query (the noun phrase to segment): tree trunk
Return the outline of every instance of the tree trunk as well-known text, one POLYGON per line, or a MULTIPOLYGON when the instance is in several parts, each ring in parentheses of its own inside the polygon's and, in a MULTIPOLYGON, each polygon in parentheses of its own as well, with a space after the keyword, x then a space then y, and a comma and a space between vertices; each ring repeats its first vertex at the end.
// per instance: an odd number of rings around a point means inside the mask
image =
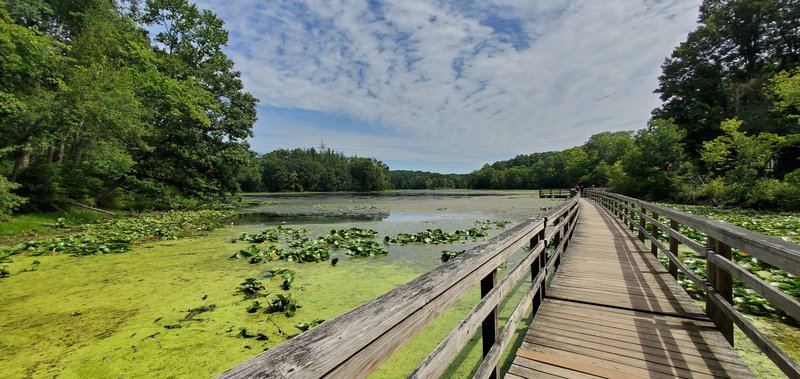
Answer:
POLYGON ((97 204, 101 204, 110 194, 121 186, 127 178, 127 175, 122 175, 111 183, 111 184, 101 191, 95 198, 97 204))
POLYGON ((27 153, 25 149, 23 148, 15 161, 14 167, 10 176, 9 179, 12 182, 16 182, 17 177, 20 169, 27 157, 27 153))
POLYGON ((63 163, 64 156, 65 152, 65 145, 63 137, 60 143, 59 150, 58 162, 59 164, 63 163))

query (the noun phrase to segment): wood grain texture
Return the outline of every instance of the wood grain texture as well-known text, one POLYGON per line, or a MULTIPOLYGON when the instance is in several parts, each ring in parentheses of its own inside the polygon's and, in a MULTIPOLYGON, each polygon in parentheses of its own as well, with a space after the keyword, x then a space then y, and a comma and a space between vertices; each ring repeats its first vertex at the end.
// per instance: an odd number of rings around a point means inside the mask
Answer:
POLYGON ((583 362, 552 355, 545 354, 540 352, 522 349, 519 349, 515 355, 526 358, 530 360, 547 364, 565 369, 570 370, 570 374, 577 375, 578 373, 603 378, 615 378, 626 379, 641 378, 638 376, 632 375, 619 371, 593 365, 587 364, 583 362))

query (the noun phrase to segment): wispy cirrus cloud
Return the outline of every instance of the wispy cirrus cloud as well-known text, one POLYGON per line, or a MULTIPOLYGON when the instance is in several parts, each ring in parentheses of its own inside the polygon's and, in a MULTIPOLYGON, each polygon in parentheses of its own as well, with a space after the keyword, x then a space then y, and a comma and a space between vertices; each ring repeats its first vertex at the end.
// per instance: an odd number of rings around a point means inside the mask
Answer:
POLYGON ((694 26, 699 1, 671 0, 610 1, 544 0, 428 1, 408 0, 392 2, 375 0, 237 1, 203 0, 200 5, 222 16, 230 33, 229 54, 243 74, 246 88, 261 100, 253 147, 263 152, 279 147, 314 146, 324 140, 329 146, 353 154, 373 156, 396 168, 467 172, 498 159, 507 159, 517 154, 558 149, 581 144, 593 134, 608 130, 628 130, 642 128, 659 99, 654 95, 661 62, 694 26))

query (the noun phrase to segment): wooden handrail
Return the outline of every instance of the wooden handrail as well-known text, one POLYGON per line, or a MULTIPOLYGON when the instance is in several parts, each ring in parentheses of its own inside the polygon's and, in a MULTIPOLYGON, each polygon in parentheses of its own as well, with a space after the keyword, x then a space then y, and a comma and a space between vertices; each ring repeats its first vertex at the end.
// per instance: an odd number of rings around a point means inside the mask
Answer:
POLYGON ((484 339, 494 337, 489 344, 484 344, 484 359, 475 377, 496 377, 498 361, 523 315, 532 304, 536 310, 544 295, 546 278, 558 265, 559 258, 566 247, 576 224, 579 209, 578 195, 555 207, 543 217, 530 219, 469 250, 464 254, 373 300, 273 348, 222 374, 217 378, 239 378, 244 377, 273 378, 364 377, 475 285, 481 283, 482 299, 464 319, 417 369, 413 375, 428 378, 444 371, 477 330, 482 329, 484 339), (514 285, 527 271, 528 266, 531 270, 531 285, 502 330, 497 329, 497 307, 514 285), (531 246, 525 258, 499 283, 495 283, 497 269, 525 244, 531 246), (556 245, 548 257, 547 246, 556 245), (545 229, 552 228, 546 239, 545 229))
POLYGON ((608 209, 633 229, 638 229, 640 239, 650 241, 653 253, 661 252, 669 259, 672 276, 677 278, 678 269, 706 293, 706 313, 733 346, 733 324, 737 326, 789 377, 800 378, 800 366, 773 343, 731 305, 732 295, 732 278, 736 278, 767 300, 775 307, 800 320, 800 302, 740 267, 731 258, 731 249, 737 249, 794 275, 800 274, 800 246, 781 240, 769 237, 735 226, 622 195, 598 190, 587 190, 586 196, 608 209), (677 246, 679 242, 688 245, 698 256, 707 258, 707 281, 703 280, 679 261, 677 246), (678 231, 680 224, 706 235, 707 242, 704 246, 678 231), (671 241, 667 248, 658 238, 657 230, 664 231, 671 241), (670 220, 668 225, 659 221, 655 217, 665 217, 670 220), (649 232, 645 226, 648 222, 653 226, 649 232), (647 210, 658 216, 647 216, 647 210))

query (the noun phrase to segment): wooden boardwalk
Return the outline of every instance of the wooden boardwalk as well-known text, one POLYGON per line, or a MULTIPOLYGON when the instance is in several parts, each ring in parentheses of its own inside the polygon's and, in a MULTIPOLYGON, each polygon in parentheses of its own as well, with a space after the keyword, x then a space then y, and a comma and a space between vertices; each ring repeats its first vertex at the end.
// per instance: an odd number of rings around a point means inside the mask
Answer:
POLYGON ((615 218, 593 202, 581 199, 581 211, 574 236, 557 272, 506 377, 511 378, 587 378, 670 377, 704 378, 721 377, 746 378, 754 376, 704 313, 641 242, 615 218))

